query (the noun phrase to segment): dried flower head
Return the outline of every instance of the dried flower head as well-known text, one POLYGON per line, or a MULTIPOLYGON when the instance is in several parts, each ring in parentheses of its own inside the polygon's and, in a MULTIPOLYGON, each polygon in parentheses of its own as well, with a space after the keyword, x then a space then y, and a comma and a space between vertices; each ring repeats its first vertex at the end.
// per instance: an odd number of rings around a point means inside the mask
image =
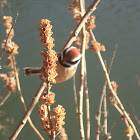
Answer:
POLYGON ((134 135, 134 131, 132 127, 130 126, 126 129, 125 134, 126 132, 126 136, 131 137, 134 135))
MULTIPOLYGON (((123 115, 120 115, 120 119, 123 120, 127 119, 126 118, 125 114, 121 114, 123 115)), ((130 116, 129 113, 128 116, 130 116)))
POLYGON ((41 104, 43 105, 39 106, 38 111, 38 115, 39 113, 40 118, 46 118, 48 115, 48 110, 46 105, 45 104, 41 104))
MULTIPOLYGON (((114 96, 112 92, 110 90, 109 95, 110 103, 113 104, 117 104, 118 103, 114 96)), ((117 90, 118 86, 116 82, 114 81, 112 81, 111 84, 113 89, 116 94, 117 94, 117 90)))
POLYGON ((53 115, 50 119, 52 120, 49 120, 48 113, 47 105, 43 104, 39 107, 38 111, 39 115, 40 115, 41 119, 40 127, 42 127, 44 132, 47 133, 48 136, 52 135, 51 134, 51 132, 55 132, 57 133, 61 131, 63 125, 65 124, 63 120, 65 119, 65 113, 66 115, 65 110, 61 105, 57 105, 59 106, 53 109, 53 115))
POLYGON ((5 23, 4 23, 4 27, 6 27, 6 33, 8 35, 9 34, 9 37, 8 38, 11 39, 14 36, 14 29, 11 29, 12 25, 11 23, 12 22, 12 17, 11 16, 3 16, 3 21, 5 21, 5 23), (10 31, 10 34, 9 34, 9 31, 10 31), (10 31, 11 30, 11 31, 10 31))
POLYGON ((118 85, 117 84, 115 81, 111 81, 111 84, 114 91, 117 92, 118 85))
POLYGON ((100 43, 95 40, 92 40, 91 43, 91 48, 90 49, 94 51, 96 53, 99 51, 105 51, 105 46, 104 45, 100 45, 100 43))
POLYGON ((41 54, 44 58, 44 60, 42 64, 41 73, 40 78, 44 80, 48 80, 46 81, 54 83, 56 82, 55 77, 57 76, 56 67, 57 63, 56 65, 57 58, 58 60, 56 52, 53 50, 52 49, 54 45, 53 41, 55 40, 51 37, 51 36, 53 32, 51 31, 52 27, 52 25, 50 25, 50 21, 47 19, 42 19, 40 22, 40 26, 39 30, 41 39, 41 43, 45 46, 45 48, 41 53, 41 54))
POLYGON ((54 126, 53 124, 55 130, 59 132, 61 131, 62 127, 65 123, 63 120, 65 119, 65 113, 66 115, 65 110, 61 105, 58 105, 57 107, 53 109, 53 114, 52 112, 53 115, 52 120, 53 118, 53 122, 54 126))
MULTIPOLYGON (((77 48, 80 50, 81 50, 81 44, 82 46, 81 42, 81 38, 80 37, 76 37, 75 41, 72 43, 75 43, 77 48)), ((86 39, 85 46, 85 50, 89 49, 89 46, 88 45, 90 36, 89 32, 86 31, 86 39)))
POLYGON ((125 114, 121 114, 123 115, 120 115, 120 119, 123 120, 127 119, 126 118, 125 114))
POLYGON ((79 23, 81 19, 80 5, 79 0, 72 0, 74 1, 70 4, 69 5, 70 13, 74 14, 73 15, 74 20, 75 18, 76 23, 79 23))
POLYGON ((11 74, 10 72, 8 77, 7 74, 0 74, 0 78, 4 81, 4 85, 9 91, 10 92, 15 92, 16 88, 16 81, 14 76, 12 75, 11 74))
POLYGON ((46 93, 48 92, 44 92, 42 96, 41 96, 39 100, 40 100, 41 103, 49 105, 51 105, 55 102, 54 98, 55 100, 55 94, 53 92, 49 92, 49 94, 46 93))
POLYGON ((11 25, 12 19, 12 17, 8 16, 3 16, 3 20, 5 21, 4 26, 5 28, 6 26, 6 36, 9 38, 7 40, 3 40, 2 46, 1 46, 5 51, 7 55, 8 62, 8 66, 11 66, 13 61, 12 58, 13 57, 17 54, 18 54, 18 50, 19 46, 13 42, 12 43, 12 39, 14 35, 14 29, 10 29, 12 28, 12 23, 11 25))
POLYGON ((91 18, 90 16, 86 24, 86 28, 88 31, 94 29, 96 27, 95 23, 95 19, 96 17, 95 16, 91 16, 91 18))

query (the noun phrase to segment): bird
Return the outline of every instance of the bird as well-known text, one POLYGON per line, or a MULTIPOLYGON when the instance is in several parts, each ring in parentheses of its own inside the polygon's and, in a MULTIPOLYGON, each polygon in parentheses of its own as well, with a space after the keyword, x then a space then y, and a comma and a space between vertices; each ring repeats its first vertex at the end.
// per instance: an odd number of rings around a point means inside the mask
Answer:
MULTIPOLYGON (((63 50, 59 53, 58 54, 58 59, 56 63, 57 63, 56 70, 58 74, 55 78, 56 82, 56 83, 60 83, 68 80, 72 78, 76 72, 79 62, 80 64, 81 55, 80 50, 73 46, 70 47, 63 50)), ((41 68, 39 67, 25 67, 24 70, 25 75, 28 76, 39 75, 41 72, 41 68)))

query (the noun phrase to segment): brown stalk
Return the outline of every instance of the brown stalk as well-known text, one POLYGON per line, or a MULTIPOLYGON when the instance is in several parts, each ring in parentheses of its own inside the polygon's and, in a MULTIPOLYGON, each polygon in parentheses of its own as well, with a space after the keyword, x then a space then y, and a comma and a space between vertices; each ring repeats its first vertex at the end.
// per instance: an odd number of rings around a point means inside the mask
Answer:
MULTIPOLYGON (((107 129, 107 113, 108 115, 107 110, 106 95, 106 91, 107 81, 105 78, 105 82, 103 87, 102 94, 100 100, 99 109, 98 109, 97 124, 97 131, 96 140, 99 140, 100 133, 100 129, 101 123, 100 124, 101 116, 101 110, 103 102, 104 102, 104 120, 105 134, 106 136, 108 134, 107 129)), ((109 65, 108 74, 110 74, 111 69, 116 53, 117 49, 117 45, 114 50, 113 55, 111 59, 111 61, 109 65)), ((91 36, 92 36, 94 41, 95 38, 93 34, 92 30, 90 30, 91 36)))
POLYGON ((40 97, 46 86, 46 84, 43 80, 40 86, 32 100, 28 108, 27 109, 27 110, 24 115, 16 129, 13 133, 9 139, 10 140, 15 140, 26 123, 32 112, 35 106, 38 102, 40 97))
POLYGON ((117 101, 120 108, 123 112, 123 113, 131 126, 133 129, 136 136, 138 140, 140 140, 140 137, 135 126, 133 122, 126 111, 123 105, 118 97, 114 91, 112 87, 110 79, 107 71, 105 66, 104 62, 100 53, 100 50, 99 52, 98 50, 97 55, 99 59, 103 70, 108 83, 109 89, 112 93, 114 97, 117 101))
MULTIPOLYGON (((106 93, 107 80, 105 78, 105 82, 103 90, 104 91, 103 95, 104 93, 104 124, 105 130, 104 130, 106 137, 108 135, 107 124, 107 117, 108 113, 107 108, 106 93)), ((113 57, 112 55, 111 61, 109 65, 108 74, 110 75, 111 68, 116 54, 117 48, 117 44, 113 52, 113 57)), ((107 137, 107 140, 110 138, 108 137, 107 137)))
POLYGON ((75 103, 76 111, 77 119, 78 117, 78 106, 77 99, 76 86, 75 80, 75 76, 74 74, 73 81, 73 85, 74 97, 75 103))
MULTIPOLYGON (((53 125, 52 127, 51 114, 51 110, 50 105, 47 105, 48 115, 49 120, 51 129, 52 131, 53 125)), ((50 91, 50 87, 49 89, 50 85, 50 83, 48 79, 47 82, 47 95, 48 95, 50 91)), ((50 140, 54 140, 55 139, 55 135, 51 130, 50 140)), ((47 76, 47 78, 48 78, 48 77, 47 76)))
MULTIPOLYGON (((17 87, 20 99, 23 106, 25 112, 27 110, 24 100, 24 99, 21 92, 20 84, 17 70, 16 69, 16 65, 15 58, 16 57, 12 56, 12 66, 10 67, 14 70, 17 86, 17 87)), ((39 132, 35 127, 32 122, 30 118, 28 120, 30 125, 35 132, 39 137, 41 140, 45 140, 44 139, 39 132)), ((14 26, 17 20, 18 16, 18 11, 17 14, 15 18, 14 22, 9 32, 8 32, 6 41, 5 46, 8 42, 9 41, 11 42, 11 38, 10 41, 9 38, 10 33, 14 26)), ((11 94, 7 94, 7 95, 4 99, 3 101, 6 101, 6 100, 10 95, 11 94)), ((0 57, 1 58, 5 51, 5 49, 0 57)), ((3 103, 5 102, 1 102, 3 103)))
POLYGON ((136 112, 136 111, 133 105, 131 103, 131 107, 133 112, 134 118, 139 125, 140 125, 140 120, 137 115, 136 112))
POLYGON ((87 125, 86 123, 87 127, 87 133, 86 140, 90 140, 90 111, 89 98, 88 92, 87 81, 87 77, 86 64, 86 59, 85 62, 85 73, 84 86, 85 93, 86 97, 85 95, 86 99, 86 117, 87 125))
MULTIPOLYGON (((133 122, 126 111, 123 105, 115 92, 112 87, 111 82, 109 76, 109 75, 106 68, 103 60, 101 54, 99 50, 97 53, 97 55, 98 57, 102 67, 104 73, 108 84, 109 89, 112 93, 115 99, 116 99, 120 109, 121 109, 127 120, 133 129, 137 139, 140 140, 140 137, 135 126, 133 122)), ((92 38, 95 39, 95 38, 96 37, 92 38)), ((93 35, 94 37, 94 34, 93 35)))
POLYGON ((11 94, 11 92, 9 90, 7 94, 0 103, 0 106, 2 106, 9 97, 11 94))
POLYGON ((93 2, 88 8, 86 12, 77 26, 73 32, 64 46, 62 50, 65 50, 63 49, 70 47, 68 46, 72 46, 71 45, 75 39, 78 35, 84 25, 84 24, 92 13, 96 10, 96 7, 100 1, 101 0, 94 0, 93 2))
MULTIPOLYGON (((13 65, 14 70, 15 74, 15 76, 17 84, 17 88, 21 102, 23 106, 25 113, 27 110, 24 99, 22 95, 20 83, 18 75, 18 71, 16 69, 16 65, 13 65)), ((28 121, 29 123, 32 128, 39 137, 41 140, 45 140, 44 139, 37 129, 36 128, 32 122, 31 118, 29 116, 28 121)), ((15 64, 15 60, 13 57, 13 64, 15 64)))
MULTIPOLYGON (((85 74, 84 70, 85 66, 85 52, 86 36, 85 23, 83 23, 83 27, 81 31, 81 41, 82 39, 81 45, 82 43, 81 48, 82 46, 81 51, 82 56, 80 64, 80 82, 79 87, 78 100, 79 98, 78 102, 79 100, 78 105, 78 115, 79 127, 81 140, 84 140, 85 138, 84 130, 83 117, 83 99, 84 83, 84 79, 85 75, 83 74, 85 74)), ((83 0, 80 0, 80 6, 81 12, 81 16, 85 15, 84 14, 83 0)))

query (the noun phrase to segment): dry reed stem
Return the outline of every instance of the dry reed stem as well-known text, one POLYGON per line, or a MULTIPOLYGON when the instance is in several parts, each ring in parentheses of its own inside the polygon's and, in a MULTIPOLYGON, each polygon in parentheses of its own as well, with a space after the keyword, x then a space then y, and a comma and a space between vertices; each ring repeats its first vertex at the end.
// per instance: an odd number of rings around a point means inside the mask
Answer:
MULTIPOLYGON (((104 104, 104 112, 103 110, 104 114, 103 112, 104 116, 104 132, 106 137, 108 133, 107 129, 108 131, 107 127, 108 129, 107 124, 108 124, 107 121, 108 121, 107 118, 108 114, 107 107, 106 94, 106 87, 105 85, 103 90, 104 98, 103 100, 104 104)), ((107 140, 109 139, 107 138, 106 138, 107 140)))
MULTIPOLYGON (((125 116, 129 123, 133 129, 137 139, 140 140, 140 137, 135 126, 133 122, 126 111, 123 105, 115 92, 112 87, 111 82, 109 76, 109 75, 106 68, 103 60, 101 54, 99 50, 97 53, 97 55, 98 57, 102 67, 104 73, 108 84, 109 89, 112 93, 115 99, 116 99, 119 106, 121 110, 125 116)), ((93 32, 92 34, 93 36, 93 41, 95 38, 93 32)))
POLYGON ((9 97, 11 94, 10 90, 0 103, 0 106, 2 106, 9 97))
MULTIPOLYGON (((48 115, 49 120, 50 124, 50 128, 52 131, 53 125, 52 127, 51 114, 51 110, 50 105, 47 105, 48 115)), ((50 87, 49 89, 50 85, 50 84, 48 76, 47 77, 47 95, 48 95, 50 91, 50 87)), ((50 140, 54 140, 55 139, 55 135, 51 130, 51 133, 50 140)))
POLYGON ((120 108, 127 119, 133 129, 138 140, 140 140, 140 137, 134 124, 128 115, 128 114, 125 109, 120 100, 114 91, 112 87, 110 79, 107 71, 105 66, 104 62, 100 53, 100 51, 98 51, 97 54, 101 64, 103 70, 108 83, 109 88, 113 95, 117 101, 119 106, 120 106, 120 108))
POLYGON ((84 67, 85 63, 84 65, 85 59, 85 42, 83 46, 82 44, 82 56, 81 61, 80 65, 81 63, 80 68, 80 81, 79 90, 79 94, 78 98, 79 96, 78 111, 79 124, 80 132, 80 136, 82 140, 86 139, 85 138, 84 132, 83 117, 83 97, 84 83, 84 69, 85 65, 84 67))
MULTIPOLYGON (((114 106, 118 112, 122 115, 124 115, 122 111, 117 104, 114 104, 114 106)), ((124 118, 126 126, 129 127, 130 126, 127 119, 125 118, 124 118)))
POLYGON ((97 127, 96 136, 96 140, 99 140, 100 135, 101 131, 100 132, 101 120, 101 116, 102 110, 101 112, 103 102, 104 100, 104 116, 105 120, 104 118, 105 135, 107 135, 107 112, 106 97, 106 88, 107 82, 105 78, 105 82, 103 87, 102 94, 100 100, 99 109, 98 110, 98 114, 96 118, 97 118, 97 127))
POLYGON ((86 117, 87 125, 86 123, 87 127, 87 133, 86 140, 90 140, 90 111, 89 98, 88 92, 87 81, 87 77, 86 64, 86 59, 85 62, 85 76, 84 83, 84 87, 86 98, 86 117))
MULTIPOLYGON (((21 92, 20 87, 20 85, 18 75, 16 71, 16 75, 17 87, 20 98, 22 104, 25 112, 27 111, 26 105, 25 104, 24 99, 21 92)), ((32 128, 39 137, 41 140, 45 140, 38 130, 36 128, 32 122, 31 118, 29 116, 28 121, 29 123, 32 128)))
MULTIPOLYGON (((81 140, 85 140, 84 128, 83 119, 83 99, 84 83, 84 79, 85 75, 84 77, 85 71, 84 73, 85 63, 85 52, 86 36, 85 23, 83 23, 83 27, 81 31, 81 36, 82 34, 81 38, 82 42, 80 43, 82 43, 81 54, 82 55, 80 65, 80 78, 79 91, 78 96, 79 94, 78 99, 79 99, 78 102, 78 118, 79 124, 80 136, 81 140)), ((80 0, 80 2, 81 16, 85 15, 84 14, 84 11, 83 0, 80 0)))
MULTIPOLYGON (((104 94, 104 128, 105 126, 104 130, 105 136, 108 136, 107 123, 107 117, 108 113, 107 108, 106 93, 107 80, 105 78, 104 90, 103 88, 104 94)), ((117 44, 115 48, 116 49, 114 49, 110 64, 109 65, 108 74, 110 75, 111 68, 114 61, 114 59, 116 54, 117 48, 117 44)), ((106 137, 107 140, 110 138, 108 137, 106 137)))
POLYGON ((136 112, 136 111, 133 105, 131 104, 132 111, 134 116, 134 118, 139 125, 140 125, 140 120, 137 115, 136 112))
POLYGON ((64 46, 62 50, 65 50, 63 49, 70 47, 68 46, 72 46, 71 45, 75 39, 78 35, 84 25, 84 24, 92 13, 96 10, 96 7, 100 1, 101 0, 94 0, 93 2, 88 8, 86 12, 77 26, 73 32, 64 46))
MULTIPOLYGON (((18 73, 16 68, 16 64, 15 57, 13 56, 10 58, 12 59, 12 63, 11 67, 13 70, 14 71, 16 80, 18 92, 20 97, 20 99, 22 103, 24 110, 25 112, 27 110, 26 107, 23 96, 22 96, 19 80, 18 73)), ((10 43, 11 42, 11 38, 10 41, 9 38, 10 33, 12 30, 17 20, 18 15, 18 11, 17 14, 15 18, 14 22, 11 28, 10 29, 10 30, 7 35, 7 38, 5 44, 6 46, 8 42, 8 39, 10 43)), ((32 122, 30 118, 28 120, 30 125, 36 133, 40 138, 41 140, 45 140, 44 139, 35 127, 32 122)), ((8 95, 7 93, 7 95, 2 102, 3 104, 5 100, 6 102, 6 100, 10 95, 11 92, 10 91, 8 95)), ((0 60, 5 51, 5 48, 2 54, 1 53, 0 60)))
POLYGON ((66 133, 64 128, 62 128, 62 129, 58 138, 60 139, 58 140, 68 140, 68 137, 66 133))
POLYGON ((26 123, 32 112, 35 106, 38 102, 40 97, 46 86, 46 84, 43 80, 40 86, 32 100, 28 108, 27 109, 27 110, 24 115, 16 129, 13 133, 9 139, 10 140, 15 140, 26 123))
MULTIPOLYGON (((17 87, 20 99, 22 103, 24 110, 25 112, 27 110, 24 100, 24 99, 21 92, 20 84, 18 75, 18 71, 17 71, 15 58, 13 55, 12 57, 11 60, 12 58, 12 63, 11 67, 13 70, 15 74, 16 81, 17 85, 17 87)), ((44 139, 39 132, 35 127, 32 122, 30 118, 28 120, 30 125, 37 135, 39 136, 41 140, 45 140, 44 139)), ((15 18, 14 22, 10 30, 7 35, 7 38, 5 44, 5 46, 8 42, 9 37, 10 33, 14 26, 17 20, 18 15, 18 11, 17 14, 15 18)), ((4 98, 5 102, 6 100, 9 96, 11 94, 9 94, 5 97, 7 98, 4 98)), ((4 50, 3 54, 2 53, 1 58, 4 53, 5 51, 5 50, 4 50)), ((11 43, 11 38, 10 41, 11 43)))
POLYGON ((136 79, 139 86, 140 86, 140 80, 138 75, 136 73, 136 79))
POLYGON ((77 119, 78 117, 78 107, 77 98, 76 87, 75 78, 75 74, 73 77, 73 85, 74 97, 75 103, 76 111, 77 119))
MULTIPOLYGON (((100 132, 100 128, 101 122, 100 124, 101 116, 101 111, 103 100, 104 102, 104 119, 105 117, 104 121, 105 133, 106 137, 108 133, 107 130, 107 113, 108 115, 107 110, 106 95, 106 91, 107 81, 105 78, 105 82, 103 87, 102 94, 100 100, 99 109, 98 109, 97 124, 97 131, 96 140, 99 140, 100 132)), ((117 46, 116 46, 113 52, 113 53, 110 64, 109 65, 108 74, 110 74, 111 68, 116 54, 117 48, 117 46)), ((93 34, 92 30, 90 30, 91 36, 92 36, 94 41, 95 38, 93 34)))
MULTIPOLYGON (((17 84, 17 88, 21 102, 23 106, 25 113, 27 110, 24 99, 22 95, 20 83, 18 73, 16 70, 16 66, 14 65, 14 68, 15 76, 17 84)), ((41 135, 32 122, 31 118, 29 116, 28 121, 29 123, 32 128, 41 140, 44 140, 43 136, 41 135)), ((15 61, 13 57, 13 63, 15 64, 15 61)))

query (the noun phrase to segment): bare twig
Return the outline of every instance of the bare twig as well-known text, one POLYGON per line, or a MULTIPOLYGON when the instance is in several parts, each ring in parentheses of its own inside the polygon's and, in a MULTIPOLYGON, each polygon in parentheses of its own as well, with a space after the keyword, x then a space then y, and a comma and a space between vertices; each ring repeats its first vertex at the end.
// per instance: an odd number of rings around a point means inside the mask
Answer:
POLYGON ((68 137, 66 133, 64 128, 62 128, 62 129, 59 136, 59 140, 68 140, 68 137))
MULTIPOLYGON (((50 105, 47 105, 48 115, 49 120, 50 124, 50 128, 52 131, 53 125, 52 127, 51 114, 51 110, 50 105)), ((47 96, 50 92, 50 84, 48 76, 47 77, 47 96)), ((54 134, 51 130, 50 139, 50 140, 54 140, 55 138, 55 132, 54 134)))
POLYGON ((119 46, 116 45, 114 50, 113 53, 110 64, 109 65, 108 74, 110 74, 111 68, 114 61, 115 55, 116 55, 117 47, 119 46))
POLYGON ((73 84, 74 96, 75 104, 77 117, 78 119, 78 107, 77 98, 76 87, 75 78, 75 74, 73 77, 73 84))
POLYGON ((0 103, 0 106, 2 106, 11 94, 10 90, 0 103))
POLYGON ((90 140, 90 112, 89 99, 88 91, 87 82, 87 77, 86 64, 86 59, 85 61, 85 73, 84 86, 86 98, 86 112, 87 126, 87 135, 86 140, 90 140))
MULTIPOLYGON (((17 84, 17 88, 21 102, 23 106, 25 113, 27 110, 24 99, 22 95, 21 88, 19 80, 18 71, 16 69, 16 65, 13 65, 14 70, 15 74, 15 76, 17 84)), ((32 122, 31 118, 29 116, 28 121, 29 123, 32 128, 39 137, 41 140, 45 140, 44 139, 37 129, 36 128, 32 122)), ((14 56, 13 59, 13 64, 17 64, 15 62, 14 56)))
MULTIPOLYGON (((107 113, 108 115, 107 110, 106 95, 106 89, 107 81, 105 78, 105 82, 103 88, 101 97, 99 107, 97 119, 97 133, 96 140, 99 140, 100 130, 100 125, 101 115, 101 111, 103 100, 104 102, 104 119, 105 117, 104 121, 105 133, 106 136, 108 134, 107 129, 107 113)), ((108 74, 110 74, 111 69, 116 53, 117 49, 117 45, 114 50, 113 55, 111 59, 111 61, 109 65, 108 74)), ((94 35, 92 31, 89 32, 93 35, 91 35, 94 41, 95 38, 94 35)))
POLYGON ((46 83, 43 81, 40 86, 32 100, 32 101, 29 106, 25 114, 20 122, 18 126, 9 139, 11 140, 15 140, 18 135, 26 123, 34 108, 36 104, 37 104, 40 97, 46 86, 46 83))
MULTIPOLYGON (((106 136, 108 136, 107 123, 107 117, 108 113, 107 108, 106 95, 106 89, 107 81, 105 78, 105 82, 103 90, 104 98, 104 127, 105 127, 104 131, 106 136)), ((111 70, 112 64, 113 64, 117 49, 117 44, 113 52, 113 57, 112 55, 111 61, 109 65, 108 73, 109 75, 111 70)), ((110 138, 108 137, 106 137, 107 140, 110 138)))
POLYGON ((97 54, 101 64, 103 70, 108 83, 109 88, 112 93, 114 97, 117 101, 119 106, 120 106, 120 108, 123 112, 128 121, 133 129, 138 140, 140 140, 140 137, 134 124, 126 111, 120 100, 116 94, 112 87, 108 73, 105 66, 104 62, 100 53, 100 51, 98 51, 97 54))
POLYGON ((102 67, 104 73, 109 87, 109 89, 112 93, 114 97, 117 101, 119 106, 126 118, 133 129, 136 136, 138 140, 140 140, 140 137, 135 126, 133 122, 126 111, 123 105, 115 92, 112 87, 111 82, 109 76, 109 75, 105 66, 104 62, 100 53, 100 51, 98 51, 97 54, 98 57, 102 67))
POLYGON ((133 113, 135 119, 138 124, 140 125, 140 120, 137 115, 135 109, 133 105, 131 103, 130 107, 131 106, 133 113))
POLYGON ((64 50, 64 49, 69 47, 73 42, 78 35, 84 25, 84 24, 92 13, 96 10, 96 7, 100 1, 101 0, 94 0, 93 2, 88 8, 86 12, 77 26, 73 32, 68 40, 64 46, 62 50, 64 50))
MULTIPOLYGON (((107 111, 107 101, 106 101, 106 86, 104 86, 104 88, 103 88, 104 99, 103 99, 103 102, 104 102, 104 111, 103 111, 104 113, 103 114, 104 114, 104 132, 106 136, 108 134, 108 129, 107 129, 108 127, 107 126, 108 126, 108 124, 107 121, 109 121, 107 120, 107 116, 108 116, 108 111, 107 111)), ((108 137, 107 140, 108 140, 108 137)), ((105 84, 106 85, 106 84, 105 84)))
POLYGON ((140 80, 138 75, 136 73, 136 79, 139 86, 140 86, 140 80))
MULTIPOLYGON (((81 41, 82 45, 81 52, 82 56, 80 66, 80 81, 79 90, 79 94, 78 99, 79 97, 78 109, 78 113, 79 127, 81 140, 84 140, 85 138, 84 130, 83 117, 83 99, 84 83, 84 77, 85 71, 84 73, 85 63, 85 50, 86 38, 86 34, 85 25, 83 22, 83 27, 81 33, 82 36, 81 37, 82 43, 81 41)), ((85 15, 84 14, 83 0, 80 0, 80 6, 81 12, 81 16, 85 15)))

